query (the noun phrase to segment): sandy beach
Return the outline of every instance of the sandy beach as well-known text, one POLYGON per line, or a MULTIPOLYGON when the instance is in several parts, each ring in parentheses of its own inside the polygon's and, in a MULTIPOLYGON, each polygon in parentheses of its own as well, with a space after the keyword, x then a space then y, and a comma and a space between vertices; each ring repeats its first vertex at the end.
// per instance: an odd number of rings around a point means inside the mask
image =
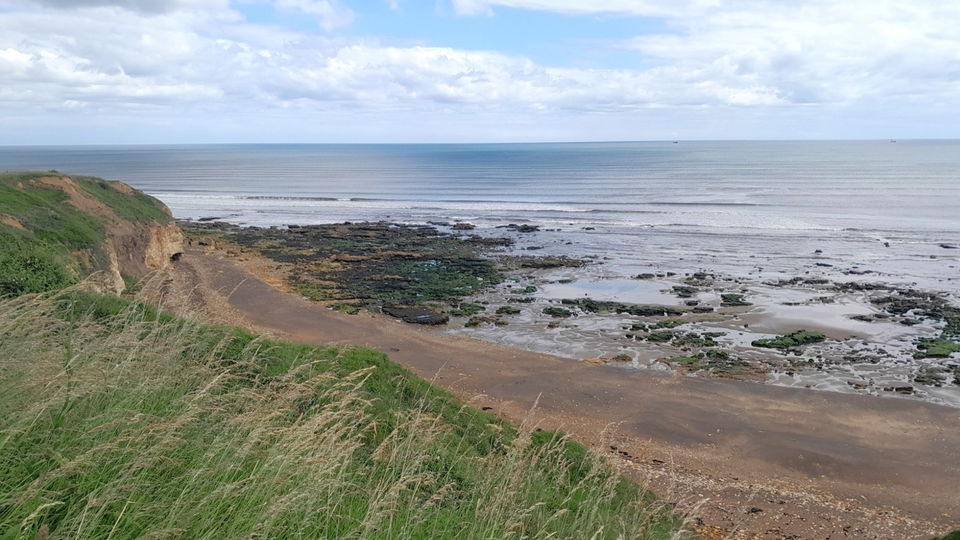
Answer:
POLYGON ((633 478, 647 482, 657 493, 697 516, 703 533, 768 538, 923 538, 952 529, 960 518, 959 470, 943 466, 960 458, 960 418, 952 408, 915 401, 812 391, 736 381, 653 374, 579 362, 439 333, 372 314, 345 315, 280 289, 282 283, 270 274, 270 265, 248 255, 238 258, 210 248, 193 247, 161 281, 166 303, 172 306, 188 297, 189 308, 215 315, 224 322, 238 324, 302 343, 348 343, 375 347, 423 377, 449 389, 474 406, 491 410, 510 420, 568 432, 581 441, 609 452, 633 478))

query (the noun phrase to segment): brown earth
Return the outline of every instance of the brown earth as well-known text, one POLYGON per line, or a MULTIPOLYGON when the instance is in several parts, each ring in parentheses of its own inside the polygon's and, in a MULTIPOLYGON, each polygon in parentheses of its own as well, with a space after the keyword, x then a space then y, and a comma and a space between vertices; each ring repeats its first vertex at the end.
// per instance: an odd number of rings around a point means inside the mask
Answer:
MULTIPOLYGON (((111 208, 82 190, 70 176, 49 176, 31 180, 32 183, 61 190, 67 195, 67 203, 81 211, 91 215, 106 226, 108 240, 104 247, 109 260, 108 268, 102 268, 88 283, 99 289, 120 293, 126 288, 122 276, 142 277, 167 265, 173 255, 183 250, 183 233, 172 219, 166 223, 142 223, 121 219, 111 208)), ((137 191, 123 182, 108 182, 112 188, 126 194, 131 194, 137 191)))
POLYGON ((0 223, 20 230, 25 230, 25 227, 15 217, 7 215, 0 215, 0 223))
POLYGON ((158 279, 168 306, 193 309, 215 319, 298 342, 320 344, 349 343, 373 347, 480 408, 489 409, 514 422, 530 422, 547 429, 563 429, 582 442, 614 455, 623 470, 690 514, 699 524, 701 534, 714 538, 927 538, 960 527, 960 410, 911 400, 812 391, 737 381, 678 376, 659 376, 608 365, 593 365, 440 334, 379 316, 341 314, 272 286, 242 267, 268 268, 249 254, 230 257, 209 248, 189 248, 184 258, 158 279))

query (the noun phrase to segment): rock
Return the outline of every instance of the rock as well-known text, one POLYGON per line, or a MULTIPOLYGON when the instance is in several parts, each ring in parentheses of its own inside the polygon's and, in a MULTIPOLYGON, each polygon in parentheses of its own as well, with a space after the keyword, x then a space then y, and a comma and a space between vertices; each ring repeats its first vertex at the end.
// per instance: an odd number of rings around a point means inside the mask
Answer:
POLYGON ((949 244, 939 244, 939 248, 940 247, 944 249, 958 249, 958 246, 953 245, 949 244))
POLYGON ((567 309, 558 307, 548 307, 543 310, 543 313, 552 317, 561 318, 567 318, 572 316, 574 313, 567 309))
POLYGON ((416 307, 394 306, 383 306, 383 312, 391 316, 402 320, 407 323, 429 325, 440 325, 445 324, 449 321, 449 317, 443 314, 424 308, 416 307))
POLYGON ((522 233, 531 233, 541 231, 539 226, 523 224, 522 225, 512 224, 501 226, 496 227, 498 228, 502 228, 522 233))
POLYGON ((783 349, 787 349, 801 346, 813 343, 823 342, 826 338, 822 333, 803 330, 799 330, 790 334, 774 338, 757 339, 750 344, 755 347, 783 349))
POLYGON ((672 289, 677 296, 681 298, 691 298, 699 292, 697 288, 686 286, 673 286, 672 289))
POLYGON ((721 306, 728 307, 751 306, 752 304, 745 301, 743 294, 725 293, 721 295, 721 306))
POLYGON ((471 223, 461 222, 453 225, 452 230, 462 231, 469 230, 473 230, 477 227, 471 223))

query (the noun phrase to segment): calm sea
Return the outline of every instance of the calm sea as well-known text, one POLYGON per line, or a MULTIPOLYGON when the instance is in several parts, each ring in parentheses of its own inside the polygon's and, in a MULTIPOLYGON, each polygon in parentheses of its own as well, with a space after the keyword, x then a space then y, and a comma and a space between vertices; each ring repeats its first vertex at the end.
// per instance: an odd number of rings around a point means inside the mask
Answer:
POLYGON ((844 268, 872 268, 895 279, 933 283, 957 274, 956 253, 939 245, 960 243, 960 141, 866 141, 858 142, 732 142, 434 145, 267 145, 31 147, 0 147, 0 170, 53 170, 122 180, 165 201, 179 218, 217 217, 240 224, 273 225, 372 220, 414 222, 467 220, 488 231, 506 223, 528 223, 560 231, 520 237, 520 246, 542 248, 541 253, 571 253, 607 257, 606 271, 625 274, 648 269, 715 269, 738 271, 760 267, 790 273, 814 256, 844 268))

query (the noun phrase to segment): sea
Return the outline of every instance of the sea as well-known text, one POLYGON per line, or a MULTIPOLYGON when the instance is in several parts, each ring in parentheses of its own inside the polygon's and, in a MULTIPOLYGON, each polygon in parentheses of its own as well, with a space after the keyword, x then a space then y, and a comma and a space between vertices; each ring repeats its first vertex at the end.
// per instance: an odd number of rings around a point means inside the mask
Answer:
MULTIPOLYGON (((520 144, 80 146, 64 147, 0 147, 0 170, 51 170, 123 181, 164 201, 179 219, 213 218, 242 225, 275 226, 383 220, 400 223, 473 223, 477 234, 515 237, 517 253, 585 257, 595 263, 562 281, 569 283, 555 295, 587 295, 599 299, 648 301, 657 295, 628 279, 640 273, 675 273, 679 276, 702 271, 743 278, 747 285, 810 274, 834 280, 871 280, 941 292, 960 302, 960 184, 960 140, 873 140, 869 141, 692 141, 520 144), (541 232, 526 235, 501 228, 508 224, 537 225, 541 232)), ((588 356, 585 346, 602 348, 603 339, 591 339, 589 332, 545 334, 529 328, 478 330, 482 338, 570 356, 588 356)), ((809 312, 813 322, 845 321, 869 308, 851 305, 842 313, 809 312)), ((909 339, 891 330, 889 335, 862 335, 880 342, 909 339)), ((774 315, 790 302, 772 296, 767 310, 774 315)), ((856 335, 854 323, 838 322, 837 327, 856 335)), ((780 384, 821 384, 792 378, 780 384)), ((842 374, 829 388, 844 387, 842 374)))
POLYGON ((164 201, 179 219, 216 218, 239 224, 263 226, 373 220, 416 223, 432 221, 468 221, 485 230, 509 223, 537 225, 566 233, 550 239, 536 238, 545 250, 606 257, 623 273, 663 266, 689 267, 692 261, 735 268, 753 264, 759 256, 767 267, 787 270, 819 249, 824 258, 867 266, 876 265, 907 281, 941 278, 945 268, 928 264, 932 256, 957 260, 939 246, 960 244, 960 141, 881 141, 565 143, 548 144, 271 145, 0 147, 0 170, 54 170, 124 181, 164 201))

